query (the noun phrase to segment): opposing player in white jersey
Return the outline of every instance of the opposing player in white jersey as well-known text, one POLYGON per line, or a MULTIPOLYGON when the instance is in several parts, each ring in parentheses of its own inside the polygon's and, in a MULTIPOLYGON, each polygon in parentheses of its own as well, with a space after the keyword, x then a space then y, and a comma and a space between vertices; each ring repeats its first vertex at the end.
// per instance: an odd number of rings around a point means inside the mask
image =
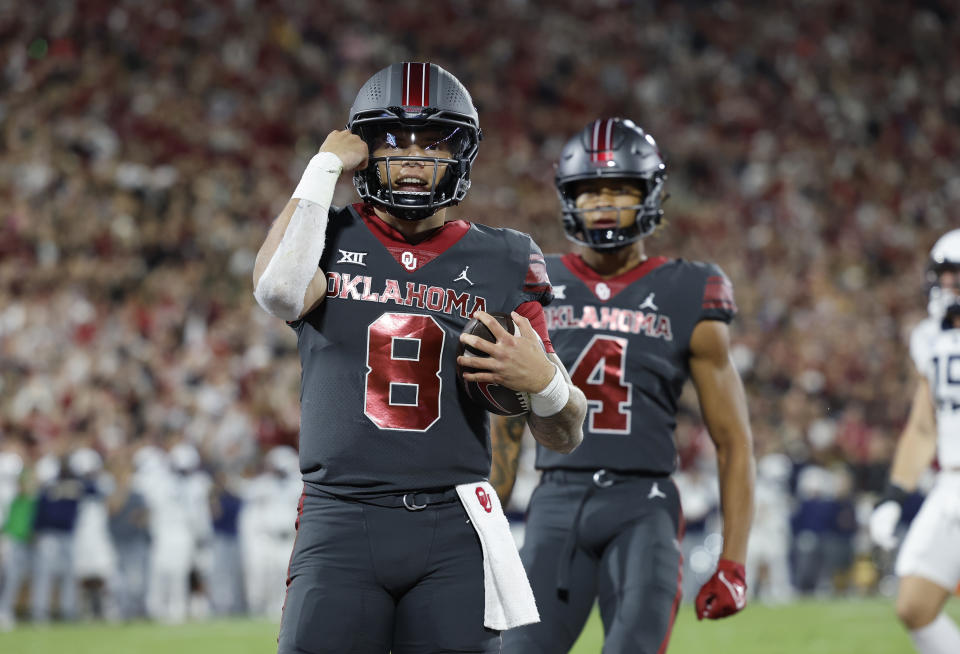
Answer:
POLYGON ((900 517, 902 502, 936 454, 941 470, 936 483, 910 527, 897 558, 896 571, 901 578, 896 604, 897 615, 909 631, 911 638, 919 654, 954 654, 960 651, 960 629, 942 610, 960 580, 960 228, 942 235, 931 251, 928 276, 930 284, 929 316, 913 330, 910 345, 911 356, 920 374, 908 421, 897 447, 886 492, 871 517, 870 530, 875 543, 890 550, 896 545, 894 532, 900 517))

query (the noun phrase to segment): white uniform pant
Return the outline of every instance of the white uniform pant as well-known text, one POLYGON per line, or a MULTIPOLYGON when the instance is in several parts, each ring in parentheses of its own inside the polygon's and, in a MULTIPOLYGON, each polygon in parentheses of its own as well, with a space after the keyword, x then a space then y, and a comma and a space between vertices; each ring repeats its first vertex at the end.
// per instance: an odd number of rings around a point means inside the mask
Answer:
POLYGON ((116 543, 117 559, 116 581, 111 585, 115 597, 114 601, 119 610, 119 617, 127 620, 146 617, 146 597, 150 557, 150 543, 144 539, 129 540, 116 543))
POLYGON ((240 553, 240 545, 236 536, 216 534, 213 541, 212 564, 210 591, 210 600, 214 613, 219 616, 235 615, 242 612, 245 605, 243 582, 244 574, 240 553))
POLYGON ((29 544, 15 540, 5 535, 0 545, 0 560, 2 560, 2 573, 0 573, 0 618, 12 618, 19 593, 24 582, 30 574, 31 553, 29 544))
POLYGON ((179 623, 185 621, 189 606, 189 576, 193 550, 193 542, 188 533, 167 533, 160 535, 155 535, 151 550, 150 571, 147 598, 147 612, 152 619, 167 623, 179 623))
POLYGON ((934 487, 925 500, 919 512, 911 524, 898 556, 895 569, 898 576, 918 576, 927 579, 952 592, 960 582, 960 471, 943 471, 939 475, 934 487))
POLYGON ((51 596, 54 583, 59 582, 59 604, 60 614, 63 619, 70 620, 76 616, 77 590, 74 569, 74 539, 73 532, 45 531, 38 534, 36 540, 34 574, 31 590, 31 603, 32 617, 35 622, 49 621, 51 596))
POLYGON ((247 594, 249 610, 252 614, 279 620, 286 590, 286 578, 294 542, 294 533, 273 535, 267 534, 257 534, 250 557, 245 557, 246 563, 247 594))
POLYGON ((750 535, 746 565, 746 572, 750 596, 756 598, 760 570, 767 572, 764 578, 762 600, 777 603, 788 602, 793 596, 794 590, 790 581, 789 562, 789 540, 783 532, 767 533, 755 531, 750 535))

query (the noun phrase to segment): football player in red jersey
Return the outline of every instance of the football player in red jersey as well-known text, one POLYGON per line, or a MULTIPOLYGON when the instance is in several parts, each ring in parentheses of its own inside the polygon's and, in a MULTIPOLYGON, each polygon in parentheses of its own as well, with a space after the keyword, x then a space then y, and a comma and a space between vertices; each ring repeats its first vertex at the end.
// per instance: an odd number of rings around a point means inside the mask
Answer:
POLYGON ((500 631, 538 619, 535 604, 496 495, 489 483, 490 453, 487 413, 457 386, 457 339, 490 355, 472 358, 465 379, 500 384, 531 395, 527 424, 545 446, 568 452, 580 443, 586 406, 548 342, 542 307, 552 298, 541 251, 527 234, 445 218, 446 208, 465 198, 480 139, 478 117, 468 92, 453 75, 433 64, 400 62, 380 71, 362 86, 351 110, 347 130, 330 133, 259 250, 254 273, 254 294, 263 309, 287 321, 296 332, 302 367, 300 462, 304 485, 279 639, 279 652, 400 654, 447 651, 500 652, 500 631), (342 209, 330 209, 334 187, 343 170, 351 173, 362 202, 342 209), (460 332, 474 314, 492 330, 496 344, 460 332), (485 310, 512 312, 520 333, 508 334, 485 310))
MULTIPOLYGON (((730 281, 715 265, 647 255, 642 239, 653 232, 661 221, 665 167, 654 139, 628 119, 597 119, 565 144, 556 173, 566 235, 579 246, 574 254, 546 257, 556 300, 545 310, 552 343, 575 383, 584 391, 589 405, 583 444, 569 455, 538 447, 536 466, 543 474, 529 506, 522 557, 540 609, 541 621, 504 634, 504 652, 567 652, 578 637, 596 598, 605 628, 604 653, 654 653, 665 652, 680 598, 682 516, 677 488, 671 478, 677 457, 674 434, 679 397, 685 381, 692 378, 710 434, 716 446, 722 502, 724 547, 716 571, 699 592, 695 605, 698 619, 727 617, 745 607, 744 561, 753 508, 752 441, 743 386, 730 357, 728 324, 736 313, 730 281)), ((505 502, 513 485, 522 422, 504 417, 493 422, 494 466, 491 478, 505 502)))

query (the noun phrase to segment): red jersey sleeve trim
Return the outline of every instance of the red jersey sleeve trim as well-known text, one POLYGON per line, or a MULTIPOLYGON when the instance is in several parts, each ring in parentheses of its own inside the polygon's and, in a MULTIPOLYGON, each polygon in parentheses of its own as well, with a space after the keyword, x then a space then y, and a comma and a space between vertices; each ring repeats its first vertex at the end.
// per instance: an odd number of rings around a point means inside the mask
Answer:
POLYGON ((531 253, 528 268, 525 278, 523 287, 525 291, 533 293, 545 293, 551 289, 545 261, 543 255, 531 253))
POLYGON ((543 342, 546 352, 550 353, 554 353, 554 349, 550 340, 546 324, 545 316, 542 305, 536 301, 528 301, 517 306, 515 311, 529 320, 533 328, 540 337, 543 342))
POLYGON ((734 298, 732 285, 726 277, 718 276, 712 276, 708 278, 705 286, 702 304, 703 309, 722 309, 736 312, 737 308, 734 298))

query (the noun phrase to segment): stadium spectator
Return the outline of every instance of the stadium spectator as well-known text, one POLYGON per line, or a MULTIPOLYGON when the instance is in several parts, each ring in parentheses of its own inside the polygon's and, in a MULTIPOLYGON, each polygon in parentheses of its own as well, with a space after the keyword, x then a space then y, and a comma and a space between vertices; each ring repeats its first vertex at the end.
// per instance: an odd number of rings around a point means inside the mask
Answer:
POLYGON ((210 509, 213 530, 212 559, 210 574, 211 581, 209 591, 211 608, 215 616, 239 615, 245 607, 244 596, 244 582, 245 578, 241 554, 241 545, 238 535, 239 516, 244 507, 244 501, 230 490, 227 483, 228 473, 223 468, 214 474, 210 497, 210 509))
POLYGON ((756 512, 748 546, 747 567, 747 578, 753 581, 749 591, 754 596, 760 595, 765 601, 782 603, 792 599, 793 589, 790 578, 789 558, 791 534, 790 517, 793 511, 789 487, 792 465, 790 460, 785 454, 773 453, 761 457, 757 464, 756 498, 756 512))
POLYGON ((208 482, 200 468, 201 456, 191 444, 179 443, 170 449, 166 469, 160 467, 154 474, 146 497, 150 515, 150 534, 151 548, 149 581, 147 587, 147 611, 151 618, 170 623, 184 622, 191 612, 191 573, 195 568, 202 545, 209 540, 211 529, 208 508, 208 482))
POLYGON ((299 473, 299 461, 296 450, 288 446, 277 446, 269 450, 264 457, 265 470, 249 482, 244 491, 246 532, 243 542, 246 552, 243 577, 247 584, 246 592, 249 611, 254 615, 277 619, 285 597, 287 569, 296 533, 297 509, 303 486, 299 473))
POLYGON ((119 618, 126 620, 146 617, 146 587, 150 547, 149 522, 149 512, 144 495, 133 486, 133 463, 126 458, 128 451, 123 451, 121 456, 114 457, 109 463, 115 486, 107 501, 109 514, 109 530, 117 558, 117 580, 111 585, 115 593, 113 601, 119 610, 119 618))
POLYGON ((5 512, 5 519, 0 537, 0 561, 2 565, 0 575, 0 631, 11 630, 15 625, 15 608, 21 590, 31 571, 32 559, 30 545, 33 534, 36 505, 36 490, 29 469, 21 470, 18 476, 16 494, 5 512))
POLYGON ((74 549, 74 537, 80 503, 94 488, 85 480, 78 477, 73 469, 58 459, 49 457, 50 475, 46 480, 38 474, 41 485, 37 502, 34 526, 36 537, 31 595, 32 618, 34 622, 43 623, 49 621, 53 586, 58 585, 59 617, 69 621, 77 616, 77 590, 74 549))
POLYGON ((117 594, 110 588, 116 577, 117 561, 115 548, 109 532, 106 496, 112 489, 112 480, 104 474, 102 458, 94 449, 82 446, 71 454, 68 463, 71 471, 86 487, 87 491, 79 503, 73 543, 74 557, 74 573, 81 592, 78 603, 79 617, 115 618, 118 614, 118 607, 110 601, 117 594))

